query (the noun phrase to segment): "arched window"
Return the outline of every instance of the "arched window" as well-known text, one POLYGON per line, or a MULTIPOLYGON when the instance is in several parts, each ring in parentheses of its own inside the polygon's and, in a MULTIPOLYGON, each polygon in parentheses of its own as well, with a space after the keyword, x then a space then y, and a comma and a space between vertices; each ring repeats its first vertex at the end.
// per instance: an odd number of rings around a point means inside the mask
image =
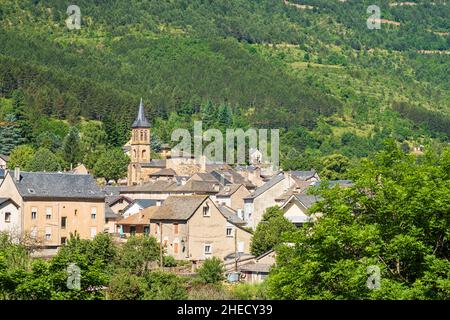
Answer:
POLYGON ((142 150, 142 159, 146 159, 146 150, 142 150))
POLYGON ((140 133, 140 141, 143 141, 143 130, 141 130, 140 133))
POLYGON ((144 135, 145 141, 148 141, 148 133, 146 129, 144 132, 144 135))
POLYGON ((137 157, 137 151, 135 150, 133 150, 133 155, 135 160, 137 157))

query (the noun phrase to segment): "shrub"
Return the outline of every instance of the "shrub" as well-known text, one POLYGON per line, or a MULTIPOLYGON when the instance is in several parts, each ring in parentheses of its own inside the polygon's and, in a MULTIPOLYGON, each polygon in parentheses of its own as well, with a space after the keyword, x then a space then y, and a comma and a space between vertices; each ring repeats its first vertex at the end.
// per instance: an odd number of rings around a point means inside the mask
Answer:
POLYGON ((224 274, 224 266, 221 260, 215 257, 208 259, 206 259, 202 266, 198 269, 197 273, 203 283, 215 284, 220 282, 225 279, 224 274))
POLYGON ((155 271, 149 273, 145 276, 148 288, 148 290, 145 295, 145 299, 154 300, 179 300, 188 299, 187 290, 185 285, 185 281, 179 277, 173 274, 160 271, 155 271))
POLYGON ((112 278, 110 282, 108 291, 109 299, 114 300, 141 300, 145 294, 146 284, 144 279, 135 275, 122 272, 123 273, 119 273, 112 278))

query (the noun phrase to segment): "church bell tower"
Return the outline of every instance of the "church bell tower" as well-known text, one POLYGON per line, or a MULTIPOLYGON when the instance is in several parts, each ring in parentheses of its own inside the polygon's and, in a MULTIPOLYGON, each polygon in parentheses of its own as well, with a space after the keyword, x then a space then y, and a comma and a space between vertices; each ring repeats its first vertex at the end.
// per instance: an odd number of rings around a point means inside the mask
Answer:
POLYGON ((143 102, 141 97, 141 99, 137 116, 132 125, 131 150, 131 162, 129 166, 128 179, 128 184, 133 185, 138 184, 143 178, 141 175, 141 164, 149 163, 151 160, 151 150, 150 123, 146 117, 143 102))

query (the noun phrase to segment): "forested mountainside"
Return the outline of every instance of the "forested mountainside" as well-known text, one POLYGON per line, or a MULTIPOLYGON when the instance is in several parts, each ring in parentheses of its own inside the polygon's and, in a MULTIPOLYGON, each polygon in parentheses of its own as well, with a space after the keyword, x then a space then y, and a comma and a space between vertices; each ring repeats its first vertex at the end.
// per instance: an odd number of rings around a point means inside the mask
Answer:
POLYGON ((76 1, 81 10, 81 30, 70 30, 65 26, 67 2, 56 0, 36 1, 0 0, 0 117, 5 121, 17 120, 18 126, 0 128, 3 141, 0 152, 9 153, 19 143, 27 143, 36 148, 42 147, 43 135, 50 136, 56 151, 72 125, 83 131, 85 121, 100 120, 107 137, 103 143, 119 147, 127 141, 131 122, 142 95, 156 135, 162 142, 169 142, 171 128, 190 127, 193 119, 203 119, 206 126, 282 128, 282 164, 285 169, 306 169, 323 165, 323 159, 336 153, 351 160, 369 155, 380 148, 384 139, 390 137, 402 144, 405 151, 416 145, 447 143, 450 133, 450 5, 442 1, 414 1, 415 5, 402 5, 393 1, 286 0, 242 0, 220 1, 208 0, 76 1), (367 7, 374 4, 380 6, 382 22, 381 30, 367 29, 367 7), (11 139, 12 134, 24 139, 11 139))

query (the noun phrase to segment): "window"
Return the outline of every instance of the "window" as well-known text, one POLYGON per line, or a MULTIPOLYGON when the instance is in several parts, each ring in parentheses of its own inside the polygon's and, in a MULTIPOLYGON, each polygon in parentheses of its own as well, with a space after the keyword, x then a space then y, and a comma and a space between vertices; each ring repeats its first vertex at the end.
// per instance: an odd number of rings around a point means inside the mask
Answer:
POLYGON ((5 223, 10 223, 11 219, 11 213, 9 212, 5 212, 5 223))
POLYGON ((61 228, 64 229, 66 228, 67 222, 67 217, 61 217, 61 228))
POLYGON ((173 223, 174 234, 178 234, 179 232, 179 226, 176 222, 174 225, 173 223))
POLYGON ((36 220, 37 218, 37 208, 32 208, 31 213, 31 218, 32 220, 36 220))
POLYGON ((51 219, 52 215, 52 209, 51 207, 47 207, 46 210, 46 219, 49 220, 51 219))
POLYGON ((205 217, 209 217, 210 215, 210 209, 208 204, 206 204, 203 208, 203 216, 205 217))
POLYGON ((226 230, 226 235, 227 237, 231 237, 234 235, 232 234, 233 228, 231 227, 227 227, 226 230))
POLYGON ((91 219, 95 220, 96 218, 97 213, 97 209, 96 207, 92 207, 91 210, 91 219))
POLYGON ((51 227, 46 227, 45 230, 45 240, 51 240, 52 231, 51 233, 51 227))
POLYGON ((178 254, 179 249, 179 245, 178 242, 174 242, 173 247, 174 254, 178 254))
POLYGON ((140 141, 143 141, 144 140, 143 135, 143 130, 141 130, 140 133, 140 141))
POLYGON ((204 244, 204 253, 205 255, 209 255, 212 254, 212 245, 210 244, 204 244))
POLYGON ((95 227, 91 227, 90 232, 91 239, 92 238, 94 238, 96 236, 97 232, 97 228, 95 227))
POLYGON ((144 226, 144 227, 143 231, 145 235, 149 235, 150 230, 150 226, 144 226))
POLYGON ((78 209, 75 209, 74 213, 75 215, 76 216, 78 212, 78 209))
POLYGON ((144 138, 146 142, 148 139, 148 134, 146 129, 144 132, 144 138))
POLYGON ((64 244, 66 244, 67 238, 65 237, 61 237, 61 242, 62 246, 64 244))
POLYGON ((136 227, 134 226, 130 226, 130 235, 135 235, 136 233, 136 227))

